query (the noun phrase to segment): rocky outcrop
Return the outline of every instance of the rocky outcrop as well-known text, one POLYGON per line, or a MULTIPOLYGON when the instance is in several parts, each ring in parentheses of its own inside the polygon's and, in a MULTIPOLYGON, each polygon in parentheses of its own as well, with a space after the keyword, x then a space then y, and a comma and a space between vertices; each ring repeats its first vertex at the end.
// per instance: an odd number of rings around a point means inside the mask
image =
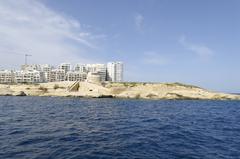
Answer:
POLYGON ((16 96, 27 96, 25 92, 21 91, 17 92, 14 92, 13 95, 16 96))
POLYGON ((133 82, 123 83, 114 83, 108 82, 96 84, 97 83, 81 82, 50 82, 52 83, 32 84, 26 84, 4 85, 0 85, 0 95, 6 95, 23 96, 27 95, 32 96, 54 96, 73 97, 108 98, 123 98, 146 99, 164 99, 189 100, 193 99, 198 100, 240 100, 240 95, 228 94, 215 92, 206 90, 199 87, 177 83, 137 83, 133 82), (74 89, 68 89, 72 87, 74 89))

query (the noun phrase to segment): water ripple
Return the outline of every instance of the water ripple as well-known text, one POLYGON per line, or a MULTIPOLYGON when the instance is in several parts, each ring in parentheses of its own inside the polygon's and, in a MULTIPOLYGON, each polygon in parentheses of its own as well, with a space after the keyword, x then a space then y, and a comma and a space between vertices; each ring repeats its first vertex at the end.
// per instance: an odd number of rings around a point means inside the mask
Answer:
POLYGON ((72 159, 85 158, 117 158, 121 159, 130 158, 170 158, 217 159, 221 158, 232 159, 239 158, 240 154, 239 148, 240 142, 240 101, 167 101, 129 100, 105 99, 87 99, 65 98, 35 97, 0 97, 0 158, 7 159, 24 158, 34 158, 38 159, 49 158, 68 158, 72 159))

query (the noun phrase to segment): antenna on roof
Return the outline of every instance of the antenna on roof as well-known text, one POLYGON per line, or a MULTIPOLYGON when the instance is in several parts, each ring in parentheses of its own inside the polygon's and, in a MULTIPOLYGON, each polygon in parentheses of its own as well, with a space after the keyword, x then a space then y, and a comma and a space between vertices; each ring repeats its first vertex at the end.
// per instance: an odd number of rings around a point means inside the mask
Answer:
POLYGON ((25 65, 27 65, 27 57, 31 56, 33 56, 29 54, 25 54, 25 65))

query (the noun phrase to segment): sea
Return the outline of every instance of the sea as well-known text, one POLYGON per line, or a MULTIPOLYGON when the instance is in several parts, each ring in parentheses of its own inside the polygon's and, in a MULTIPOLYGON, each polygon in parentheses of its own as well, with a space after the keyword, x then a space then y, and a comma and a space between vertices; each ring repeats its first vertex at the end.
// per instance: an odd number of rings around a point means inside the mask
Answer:
POLYGON ((186 100, 149 100, 117 99, 98 99, 76 98, 52 97, 17 97, 0 97, 0 159, 108 159, 171 159, 236 159, 240 158, 240 101, 186 100))

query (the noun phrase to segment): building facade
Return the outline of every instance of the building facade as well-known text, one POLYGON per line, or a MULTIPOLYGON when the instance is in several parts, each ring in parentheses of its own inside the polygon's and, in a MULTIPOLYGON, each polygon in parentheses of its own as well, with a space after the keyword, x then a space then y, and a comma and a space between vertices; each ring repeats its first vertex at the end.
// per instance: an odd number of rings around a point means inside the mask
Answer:
POLYGON ((50 75, 50 82, 56 82, 65 81, 66 78, 65 77, 66 73, 65 75, 65 70, 61 69, 53 69, 55 70, 51 70, 50 75))
POLYGON ((60 64, 58 68, 64 70, 65 72, 66 73, 70 71, 71 69, 71 64, 69 63, 64 63, 60 64))
POLYGON ((53 66, 46 64, 42 65, 41 64, 41 69, 44 74, 44 82, 50 82, 51 80, 51 75, 50 77, 51 73, 51 71, 55 68, 53 66))
POLYGON ((4 71, 0 71, 0 83, 13 83, 14 81, 15 75, 14 77, 14 72, 13 71, 3 70, 4 71))
POLYGON ((39 83, 44 82, 44 76, 43 72, 38 71, 34 70, 29 70, 27 71, 16 71, 14 74, 14 82, 17 83, 39 83))
POLYGON ((46 64, 40 65, 36 64, 28 65, 22 65, 20 71, 10 71, 6 70, 0 71, 0 83, 35 83, 48 82, 71 81, 84 81, 88 79, 88 81, 99 81, 104 82, 102 81, 122 82, 123 80, 123 63, 121 62, 110 62, 106 64, 79 64, 75 65, 74 70, 71 70, 71 64, 69 63, 63 63, 59 65, 57 69, 56 70, 53 66, 46 64), (89 74, 89 79, 88 77, 89 74))
POLYGON ((100 81, 106 81, 107 75, 107 68, 105 64, 87 64, 86 67, 88 72, 96 74, 94 73, 98 73, 100 76, 100 81))
POLYGON ((69 81, 85 81, 87 78, 87 73, 78 71, 70 71, 68 72, 67 72, 66 76, 66 80, 69 81))
POLYGON ((107 65, 107 81, 118 82, 123 82, 123 63, 121 62, 109 62, 107 65))
POLYGON ((87 73, 87 70, 86 65, 82 64, 76 64, 74 68, 74 71, 80 72, 84 72, 87 73))

